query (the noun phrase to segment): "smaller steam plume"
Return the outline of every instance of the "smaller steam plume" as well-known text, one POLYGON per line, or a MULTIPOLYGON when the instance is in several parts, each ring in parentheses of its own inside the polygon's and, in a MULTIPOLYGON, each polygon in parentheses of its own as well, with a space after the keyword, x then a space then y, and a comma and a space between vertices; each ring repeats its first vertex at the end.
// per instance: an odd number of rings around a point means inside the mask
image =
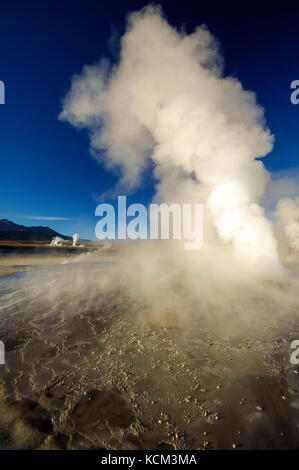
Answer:
POLYGON ((53 238, 50 244, 50 246, 63 246, 66 242, 67 241, 62 238, 58 236, 57 236, 53 238))
POLYGON ((73 245, 71 246, 77 246, 79 241, 79 234, 73 234, 72 239, 73 237, 73 245))
MULTIPOLYGON (((53 238, 49 246, 61 246, 59 247, 66 246, 70 246, 70 242, 58 236, 57 236, 53 238)), ((73 243, 72 241, 72 246, 75 247, 82 247, 85 245, 79 245, 79 241, 80 239, 79 234, 73 234, 72 237, 73 243)))

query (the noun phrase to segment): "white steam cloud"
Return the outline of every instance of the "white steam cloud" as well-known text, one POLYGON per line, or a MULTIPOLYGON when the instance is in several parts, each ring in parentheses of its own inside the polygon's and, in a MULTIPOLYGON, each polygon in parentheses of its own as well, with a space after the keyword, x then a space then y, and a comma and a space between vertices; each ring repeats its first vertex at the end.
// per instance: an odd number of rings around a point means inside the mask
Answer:
POLYGON ((299 251, 299 197, 294 199, 286 198, 282 198, 278 201, 277 208, 275 215, 278 220, 278 225, 287 241, 290 248, 295 251, 299 251))
POLYGON ((79 241, 79 234, 73 234, 72 237, 73 241, 73 245, 71 246, 77 246, 79 241))
POLYGON ((121 172, 121 184, 133 188, 141 184, 143 172, 154 161, 154 174, 157 179, 156 200, 166 202, 200 202, 205 204, 205 234, 204 247, 200 254, 195 254, 191 264, 202 263, 205 258, 219 269, 221 252, 232 270, 233 265, 264 275, 277 275, 280 271, 280 263, 271 222, 265 217, 264 210, 260 203, 270 176, 259 158, 270 152, 273 144, 273 136, 265 125, 263 109, 257 104, 255 94, 244 90, 238 79, 223 76, 222 58, 216 40, 205 26, 200 26, 191 34, 179 31, 169 25, 159 7, 151 5, 129 16, 126 32, 122 38, 119 62, 115 65, 104 59, 96 65, 84 67, 82 74, 73 78, 71 89, 65 99, 60 117, 76 127, 89 129, 92 153, 110 168, 119 168, 121 172))

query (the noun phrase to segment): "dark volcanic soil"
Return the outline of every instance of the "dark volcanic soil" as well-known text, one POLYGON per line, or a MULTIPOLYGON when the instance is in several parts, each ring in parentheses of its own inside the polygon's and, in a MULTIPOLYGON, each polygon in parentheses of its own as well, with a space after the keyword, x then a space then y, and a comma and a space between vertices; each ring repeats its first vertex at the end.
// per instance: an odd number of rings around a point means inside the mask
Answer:
POLYGON ((0 337, 6 345, 6 365, 0 367, 1 398, 0 403, 0 449, 285 449, 299 449, 299 367, 290 363, 290 342, 299 336, 299 327, 296 313, 285 318, 270 317, 257 324, 254 319, 238 330, 239 316, 228 317, 226 328, 235 332, 229 336, 207 311, 186 316, 177 311, 169 311, 154 315, 144 307, 133 303, 120 292, 109 289, 94 302, 92 293, 88 298, 88 290, 72 305, 68 296, 54 291, 47 297, 55 282, 52 277, 44 280, 45 290, 31 295, 37 278, 25 286, 20 280, 12 289, 10 283, 2 284, 2 299, 0 305, 0 337))

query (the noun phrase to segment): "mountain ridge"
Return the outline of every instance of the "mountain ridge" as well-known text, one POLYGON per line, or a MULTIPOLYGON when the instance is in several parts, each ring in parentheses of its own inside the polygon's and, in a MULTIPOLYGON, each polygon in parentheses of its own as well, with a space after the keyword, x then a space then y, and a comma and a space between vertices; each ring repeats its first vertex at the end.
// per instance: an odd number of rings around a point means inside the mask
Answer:
POLYGON ((46 226, 31 226, 27 227, 23 225, 17 224, 7 219, 0 219, 0 241, 39 241, 50 242, 52 238, 58 236, 66 240, 71 240, 73 237, 66 236, 61 234, 50 228, 46 226))

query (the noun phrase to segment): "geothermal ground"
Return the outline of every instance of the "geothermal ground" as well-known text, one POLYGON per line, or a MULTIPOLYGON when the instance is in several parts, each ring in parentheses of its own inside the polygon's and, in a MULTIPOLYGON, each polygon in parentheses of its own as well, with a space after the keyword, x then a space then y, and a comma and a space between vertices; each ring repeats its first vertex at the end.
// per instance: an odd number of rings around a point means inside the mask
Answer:
MULTIPOLYGON (((94 282, 116 262, 117 254, 100 254, 96 257, 56 258, 57 264, 33 263, 31 256, 27 258, 27 265, 36 268, 33 272, 1 279, 0 284, 0 339, 4 341, 6 349, 6 363, 0 367, 0 449, 247 449, 299 449, 299 367, 291 364, 291 341, 299 338, 298 310, 293 302, 280 311, 275 299, 264 298, 264 286, 247 294, 251 306, 264 314, 242 317, 243 302, 232 302, 231 312, 223 319, 206 304, 204 308, 186 300, 186 313, 173 308, 158 314, 150 311, 149 307, 129 298, 115 285, 101 286, 95 293, 94 282), (82 289, 82 271, 86 287, 82 289)), ((277 283, 269 288, 271 292, 288 297, 290 287, 277 283)), ((292 262, 291 269, 297 273, 297 262, 292 262)), ((7 258, 3 263, 7 268, 10 263, 7 258)))

